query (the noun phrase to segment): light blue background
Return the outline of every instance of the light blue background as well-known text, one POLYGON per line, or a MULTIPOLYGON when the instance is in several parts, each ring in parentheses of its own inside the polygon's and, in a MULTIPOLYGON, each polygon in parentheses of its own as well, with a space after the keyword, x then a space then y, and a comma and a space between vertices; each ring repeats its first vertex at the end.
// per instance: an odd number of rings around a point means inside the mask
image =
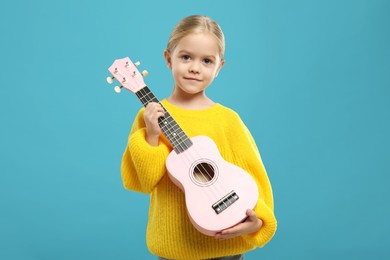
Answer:
POLYGON ((105 81, 107 69, 115 59, 127 56, 141 61, 141 68, 151 72, 146 81, 159 98, 169 96, 172 86, 172 77, 164 62, 162 54, 171 31, 180 19, 191 14, 207 14, 221 24, 227 38, 226 65, 208 93, 211 98, 237 111, 250 129, 257 142, 274 188, 275 212, 279 222, 277 234, 267 246, 247 254, 247 259, 390 259, 389 147, 390 73, 390 0, 275 1, 22 1, 3 1, 0 12, 1 44, 1 75, 0 102, 1 110, 0 161, 0 259, 154 259, 145 246, 145 231, 147 220, 148 196, 124 190, 121 182, 119 168, 128 133, 135 114, 141 106, 137 99, 128 92, 117 95, 105 81))

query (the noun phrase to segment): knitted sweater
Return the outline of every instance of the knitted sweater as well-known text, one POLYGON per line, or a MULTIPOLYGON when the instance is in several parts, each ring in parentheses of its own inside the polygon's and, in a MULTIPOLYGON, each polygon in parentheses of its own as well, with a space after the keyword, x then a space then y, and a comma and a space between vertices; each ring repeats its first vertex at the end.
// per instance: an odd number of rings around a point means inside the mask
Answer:
POLYGON ((169 179, 165 165, 166 158, 173 148, 165 136, 161 135, 158 146, 150 146, 146 140, 146 130, 143 117, 144 107, 139 111, 133 124, 122 160, 121 172, 123 183, 126 189, 144 193, 151 194, 146 240, 148 248, 152 254, 171 259, 205 259, 244 253, 257 247, 263 247, 273 236, 276 230, 277 223, 274 214, 273 196, 270 183, 254 140, 246 127, 236 112, 219 104, 203 110, 186 110, 175 106, 164 99, 162 104, 190 138, 199 135, 205 135, 213 139, 224 159, 244 169, 253 177, 259 188, 259 198, 254 210, 259 218, 264 222, 260 230, 254 233, 226 240, 219 240, 201 233, 194 228, 190 221, 185 208, 185 194, 169 179))

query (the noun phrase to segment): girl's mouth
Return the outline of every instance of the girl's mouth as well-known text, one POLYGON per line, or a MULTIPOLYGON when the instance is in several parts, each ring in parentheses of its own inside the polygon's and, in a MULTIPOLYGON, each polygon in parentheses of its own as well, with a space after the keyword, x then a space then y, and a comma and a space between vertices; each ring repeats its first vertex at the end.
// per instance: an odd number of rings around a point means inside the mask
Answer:
POLYGON ((200 79, 188 77, 184 77, 184 79, 194 81, 202 81, 200 79))

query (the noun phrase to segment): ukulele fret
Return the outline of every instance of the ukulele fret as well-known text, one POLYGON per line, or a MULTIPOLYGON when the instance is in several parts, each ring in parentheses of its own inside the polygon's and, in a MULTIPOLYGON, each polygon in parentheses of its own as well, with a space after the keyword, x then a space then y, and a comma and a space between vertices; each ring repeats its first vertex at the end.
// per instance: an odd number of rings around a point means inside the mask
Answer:
POLYGON ((154 102, 159 103, 159 100, 154 96, 152 92, 147 92, 142 90, 144 89, 142 89, 136 93, 137 96, 141 102, 145 107, 151 102, 154 102))
POLYGON ((164 125, 162 125, 161 128, 165 133, 166 131, 167 137, 170 137, 175 142, 179 141, 186 138, 186 136, 184 132, 179 128, 169 128, 168 126, 164 125))

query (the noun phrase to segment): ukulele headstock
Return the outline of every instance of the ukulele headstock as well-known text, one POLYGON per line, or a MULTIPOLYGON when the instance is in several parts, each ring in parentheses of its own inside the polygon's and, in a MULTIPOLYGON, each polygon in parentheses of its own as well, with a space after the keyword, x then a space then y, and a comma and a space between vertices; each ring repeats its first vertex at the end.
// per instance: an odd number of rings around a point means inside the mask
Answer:
POLYGON ((119 86, 115 86, 114 90, 118 93, 120 93, 122 88, 124 88, 134 93, 135 93, 146 86, 144 82, 143 78, 149 74, 145 69, 141 74, 136 67, 141 64, 138 62, 134 63, 127 57, 121 59, 115 60, 112 65, 108 69, 112 76, 113 77, 107 77, 107 83, 112 84, 114 79, 115 79, 122 84, 119 86))

